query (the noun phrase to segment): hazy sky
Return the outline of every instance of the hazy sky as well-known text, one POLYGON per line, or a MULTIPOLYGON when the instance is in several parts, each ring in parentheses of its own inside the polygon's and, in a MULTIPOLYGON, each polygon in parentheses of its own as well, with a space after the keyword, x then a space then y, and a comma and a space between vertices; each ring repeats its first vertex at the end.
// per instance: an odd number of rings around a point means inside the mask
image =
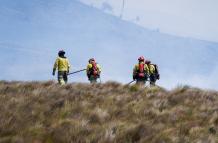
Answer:
POLYGON ((169 33, 175 35, 192 37, 205 40, 214 41, 218 42, 218 26, 217 28, 218 22, 218 0, 125 0, 125 6, 122 14, 122 10, 123 0, 79 0, 86 4, 105 10, 105 11, 117 16, 123 15, 122 19, 132 21, 144 27, 152 29, 158 29, 162 32, 169 33))

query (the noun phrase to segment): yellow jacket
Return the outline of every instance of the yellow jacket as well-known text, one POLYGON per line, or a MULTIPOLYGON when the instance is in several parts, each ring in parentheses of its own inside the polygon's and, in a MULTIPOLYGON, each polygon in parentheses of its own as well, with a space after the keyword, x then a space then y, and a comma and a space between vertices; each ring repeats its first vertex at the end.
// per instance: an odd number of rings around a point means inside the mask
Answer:
MULTIPOLYGON (((93 66, 92 64, 88 64, 87 67, 86 71, 87 73, 88 75, 93 66)), ((99 64, 96 64, 98 73, 100 74, 101 72, 101 68, 99 64)))
POLYGON ((153 64, 149 64, 151 65, 148 65, 150 75, 151 74, 155 74, 155 66, 153 64))
MULTIPOLYGON (((133 71, 133 75, 136 75, 139 70, 139 64, 136 64, 134 67, 133 71)), ((149 74, 149 69, 147 64, 144 64, 144 71, 148 73, 146 74, 149 74)))
POLYGON ((58 69, 58 71, 69 71, 70 67, 70 64, 67 58, 58 57, 55 62, 53 69, 55 70, 58 69))

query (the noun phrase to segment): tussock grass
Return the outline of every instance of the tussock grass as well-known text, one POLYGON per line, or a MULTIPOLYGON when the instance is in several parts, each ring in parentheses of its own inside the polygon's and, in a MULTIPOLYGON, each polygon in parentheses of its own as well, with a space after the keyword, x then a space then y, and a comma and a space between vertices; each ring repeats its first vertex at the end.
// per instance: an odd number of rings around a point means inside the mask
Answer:
POLYGON ((181 86, 169 91, 159 87, 149 88, 142 88, 135 86, 128 86, 113 82, 109 82, 104 84, 97 84, 93 85, 77 83, 60 86, 52 81, 44 82, 14 82, 0 81, 0 143, 98 143, 190 143, 218 143, 218 92, 212 91, 206 91, 186 86, 181 86))

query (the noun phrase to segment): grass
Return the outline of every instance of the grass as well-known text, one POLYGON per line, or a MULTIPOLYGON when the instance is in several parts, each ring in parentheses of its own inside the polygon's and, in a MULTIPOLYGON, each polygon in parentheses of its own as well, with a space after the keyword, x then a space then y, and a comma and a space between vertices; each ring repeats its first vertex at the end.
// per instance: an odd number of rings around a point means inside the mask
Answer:
POLYGON ((77 83, 61 86, 51 81, 45 82, 14 82, 0 81, 0 143, 98 143, 190 143, 214 143, 218 142, 218 92, 212 91, 207 91, 186 86, 181 86, 171 91, 166 90, 158 87, 154 88, 140 88, 136 86, 127 86, 112 82, 93 85, 77 83))

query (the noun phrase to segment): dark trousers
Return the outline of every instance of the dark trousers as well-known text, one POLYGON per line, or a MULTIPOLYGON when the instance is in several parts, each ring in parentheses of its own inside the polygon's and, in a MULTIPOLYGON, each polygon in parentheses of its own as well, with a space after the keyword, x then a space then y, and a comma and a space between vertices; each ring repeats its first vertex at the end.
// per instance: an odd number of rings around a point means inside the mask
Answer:
POLYGON ((147 81, 147 77, 143 77, 145 78, 137 78, 136 80, 136 84, 141 85, 145 85, 146 81, 147 81))
POLYGON ((58 82, 62 85, 67 83, 68 79, 67 75, 67 71, 58 71, 58 82))
POLYGON ((150 77, 150 84, 151 86, 155 86, 156 81, 157 79, 157 75, 155 74, 151 74, 150 77))
POLYGON ((97 83, 98 76, 90 75, 89 78, 90 83, 97 83))

